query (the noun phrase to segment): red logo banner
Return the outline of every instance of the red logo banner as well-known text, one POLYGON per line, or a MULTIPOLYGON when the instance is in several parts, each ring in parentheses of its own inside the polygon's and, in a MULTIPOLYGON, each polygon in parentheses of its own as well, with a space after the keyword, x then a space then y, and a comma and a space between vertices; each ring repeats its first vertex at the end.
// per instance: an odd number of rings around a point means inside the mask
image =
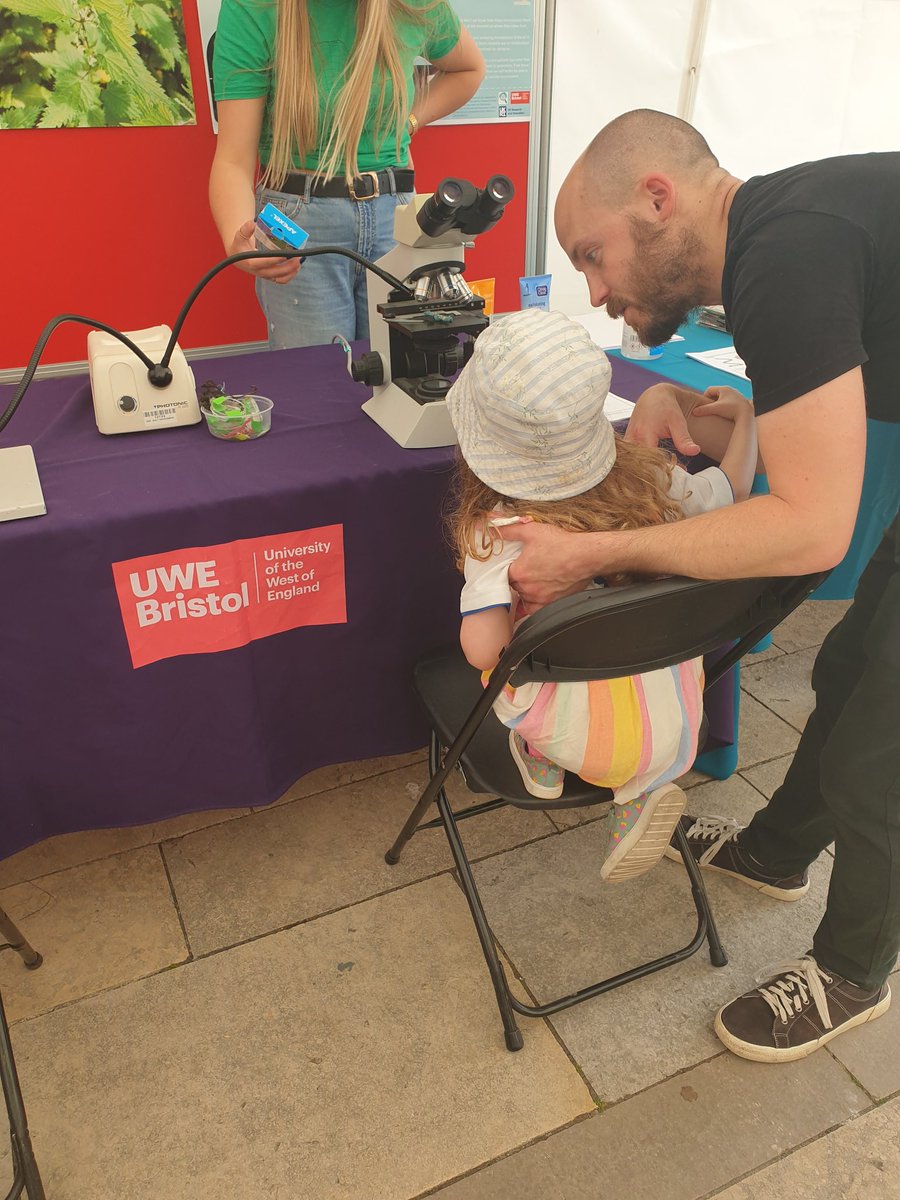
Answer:
POLYGON ((346 623, 343 525, 332 526, 242 540, 219 545, 190 548, 113 563, 112 570, 134 668, 168 657, 197 653, 212 653, 241 646, 257 639, 302 626, 346 623))

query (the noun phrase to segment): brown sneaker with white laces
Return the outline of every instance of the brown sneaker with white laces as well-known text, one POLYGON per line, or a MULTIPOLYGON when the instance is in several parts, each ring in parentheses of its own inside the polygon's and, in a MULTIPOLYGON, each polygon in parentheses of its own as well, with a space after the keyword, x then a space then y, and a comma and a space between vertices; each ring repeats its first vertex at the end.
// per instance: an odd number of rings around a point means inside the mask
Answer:
POLYGON ((887 983, 876 989, 864 989, 820 966, 811 955, 783 967, 756 988, 726 1005, 717 1013, 714 1025, 715 1033, 727 1048, 741 1057, 761 1062, 793 1061, 807 1056, 842 1033, 884 1014, 890 1006, 891 992, 887 983))
MULTIPOLYGON (((738 836, 744 827, 733 820, 714 816, 693 817, 686 815, 680 818, 692 855, 703 870, 723 873, 748 885, 768 896, 787 902, 799 900, 808 892, 810 884, 807 871, 792 876, 778 877, 767 873, 761 864, 740 847, 738 836)), ((673 838, 665 852, 666 857, 681 862, 681 854, 673 838)))

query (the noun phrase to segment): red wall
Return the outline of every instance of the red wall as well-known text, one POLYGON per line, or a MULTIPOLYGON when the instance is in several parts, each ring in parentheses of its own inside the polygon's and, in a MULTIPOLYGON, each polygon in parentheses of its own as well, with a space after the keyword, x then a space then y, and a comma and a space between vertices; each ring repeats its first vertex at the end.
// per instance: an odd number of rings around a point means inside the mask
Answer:
MULTIPOLYGON (((207 179, 214 148, 196 6, 188 0, 184 6, 198 123, 191 127, 161 128, 0 131, 0 227, 6 232, 2 270, 3 313, 0 369, 24 366, 44 325, 58 313, 76 312, 127 331, 173 321, 194 283, 224 255, 207 206, 207 179)), ((518 309, 518 278, 524 270, 528 124, 429 127, 418 134, 414 142, 418 191, 430 191, 443 176, 456 174, 482 186, 492 172, 509 174, 518 192, 498 226, 478 240, 466 263, 468 278, 497 277, 497 311, 518 309)), ((210 283, 192 309, 179 340, 184 348, 260 340, 265 336, 250 277, 232 268, 210 283)), ((86 326, 66 325, 55 331, 41 359, 43 363, 86 359, 86 326)))

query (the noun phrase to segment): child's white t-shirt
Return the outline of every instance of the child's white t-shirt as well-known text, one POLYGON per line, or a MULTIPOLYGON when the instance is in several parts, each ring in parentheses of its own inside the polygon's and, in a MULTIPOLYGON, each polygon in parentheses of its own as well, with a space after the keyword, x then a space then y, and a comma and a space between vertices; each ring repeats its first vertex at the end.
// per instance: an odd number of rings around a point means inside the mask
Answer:
MULTIPOLYGON (((463 616, 498 606, 510 607, 513 598, 508 576, 510 565, 521 552, 522 544, 517 541, 502 541, 497 537, 490 557, 484 561, 467 556, 464 569, 465 580, 460 599, 460 611, 463 616)), ((735 501, 729 479, 717 465, 691 475, 677 465, 673 470, 668 496, 680 505, 686 518, 730 505, 735 501)))

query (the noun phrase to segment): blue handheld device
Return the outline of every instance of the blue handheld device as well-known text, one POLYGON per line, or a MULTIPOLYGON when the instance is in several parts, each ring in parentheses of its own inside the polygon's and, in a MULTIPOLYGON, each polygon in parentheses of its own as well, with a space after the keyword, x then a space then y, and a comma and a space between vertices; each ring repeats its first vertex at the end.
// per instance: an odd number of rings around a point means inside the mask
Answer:
POLYGON ((308 240, 309 234, 288 218, 273 204, 267 203, 256 218, 256 234, 257 248, 264 249, 293 251, 301 249, 308 240))

